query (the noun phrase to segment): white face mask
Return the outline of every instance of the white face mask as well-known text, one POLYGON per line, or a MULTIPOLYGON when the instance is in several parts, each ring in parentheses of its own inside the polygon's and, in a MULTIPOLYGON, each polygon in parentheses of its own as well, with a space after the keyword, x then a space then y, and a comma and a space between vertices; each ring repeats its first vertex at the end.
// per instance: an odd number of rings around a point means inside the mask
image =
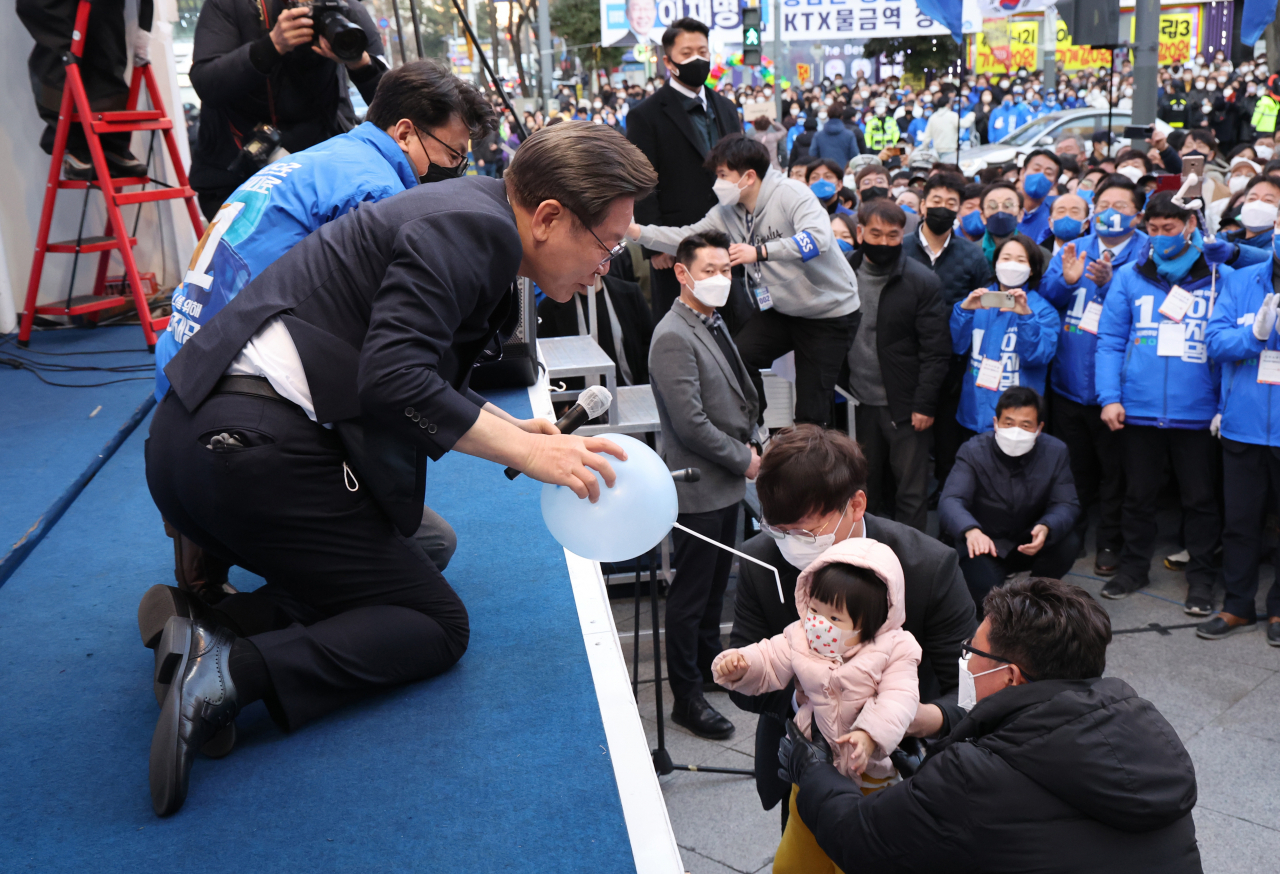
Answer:
POLYGON ((1228 181, 1228 186, 1231 193, 1235 194, 1243 190, 1247 185, 1251 177, 1238 175, 1231 177, 1228 181))
POLYGON ((1266 203, 1262 201, 1251 201, 1244 204, 1240 212, 1240 223, 1249 231, 1262 231, 1274 225, 1277 217, 1278 209, 1276 205, 1266 203))
POLYGON ((975 675, 969 671, 968 666, 970 656, 967 652, 959 658, 959 683, 957 697, 957 705, 966 711, 970 711, 977 703, 975 678, 1009 667, 1007 664, 975 675))
POLYGON ((1132 165, 1128 165, 1117 168, 1116 172, 1128 178, 1136 184, 1140 178, 1144 175, 1142 170, 1132 165))
POLYGON ((692 291, 693 295, 699 302, 708 307, 717 308, 726 304, 731 285, 731 278, 720 275, 716 275, 705 279, 695 280, 692 291))
POLYGON ((731 207, 739 203, 742 191, 740 186, 740 182, 736 182, 726 179, 717 179, 713 184, 713 190, 721 206, 731 207))
POLYGON ((856 190, 856 177, 851 174, 843 176, 843 186, 852 190, 856 190))
POLYGON ((1029 265, 1010 261, 996 263, 995 271, 998 281, 1007 288, 1020 288, 1029 278, 1031 274, 1031 269, 1029 265))
POLYGON ((1031 451, 1036 442, 1038 432, 1029 431, 1016 427, 1000 428, 998 427, 994 429, 996 444, 1003 453, 1011 457, 1019 457, 1031 451))
POLYGON ((1270 147, 1264 146, 1255 146, 1255 151, 1261 161, 1267 161, 1271 160, 1274 154, 1274 150, 1270 147))
POLYGON ((804 622, 808 644, 814 653, 824 658, 839 659, 846 650, 857 645, 859 638, 858 631, 846 631, 838 628, 825 617, 810 611, 804 622))
POLYGON ((787 562, 800 569, 803 570, 835 543, 835 532, 840 527, 848 507, 847 502, 839 520, 833 528, 831 533, 818 535, 814 543, 805 543, 789 535, 778 541, 778 546, 787 562))

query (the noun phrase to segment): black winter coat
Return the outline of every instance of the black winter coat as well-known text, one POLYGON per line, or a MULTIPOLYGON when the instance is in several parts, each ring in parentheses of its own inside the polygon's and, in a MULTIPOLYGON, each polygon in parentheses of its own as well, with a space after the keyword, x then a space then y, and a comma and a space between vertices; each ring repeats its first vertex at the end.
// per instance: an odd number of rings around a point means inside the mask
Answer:
MULTIPOLYGON (((272 44, 268 33, 284 8, 283 0, 267 0, 270 24, 264 23, 259 0, 206 0, 201 10, 195 32, 190 81, 202 100, 200 129, 190 175, 192 186, 199 192, 230 194, 248 175, 231 173, 228 169, 254 127, 260 123, 272 124, 281 131, 283 148, 290 152, 301 151, 355 127, 355 116, 347 90, 347 68, 319 56, 306 44, 281 57, 272 44)), ((349 75, 368 104, 386 67, 381 62, 382 42, 373 22, 361 3, 349 0, 348 18, 366 31, 371 64, 349 75)))
MULTIPOLYGON (((703 147, 695 130, 693 119, 683 103, 687 98, 667 83, 653 95, 636 106, 627 116, 627 138, 645 154, 660 178, 654 195, 634 204, 635 222, 643 225, 684 226, 700 221, 718 201, 711 189, 716 176, 703 166, 709 150, 703 147)), ((736 106, 718 93, 704 86, 706 96, 713 110, 720 137, 743 132, 736 106)))
POLYGON ((1168 720, 1124 682, 1114 677, 1083 680, 1047 680, 1007 688, 982 700, 927 759, 916 775, 868 797, 831 766, 812 766, 801 775, 797 810, 825 853, 844 871, 937 874, 1025 874, 1199 874, 1202 870, 1191 813, 1198 795, 1192 761, 1168 720))
POLYGON ((938 507, 940 529, 962 544, 965 531, 976 527, 993 540, 1000 556, 1005 557, 1015 546, 1031 542, 1031 529, 1041 523, 1050 528, 1046 544, 1055 544, 1074 529, 1080 509, 1066 444, 1056 437, 1041 433, 1031 451, 1019 457, 1006 456, 996 445, 994 432, 984 432, 968 440, 957 453, 955 464, 943 488, 938 507))
MULTIPOLYGON (((955 702, 960 644, 972 636, 977 626, 975 606, 960 570, 955 550, 908 526, 868 514, 864 516, 866 536, 889 545, 903 566, 905 585, 905 629, 913 634, 924 651, 918 670, 921 701, 937 704, 944 714, 944 734, 965 715, 955 702)), ((798 618, 794 597, 799 570, 785 560, 775 541, 762 532, 743 543, 743 552, 777 568, 785 600, 780 602, 773 572, 749 562, 740 562, 730 646, 742 647, 779 634, 798 618)), ((729 696, 740 709, 762 714, 757 724, 755 766, 758 793, 765 809, 770 809, 789 794, 790 786, 777 777, 777 750, 785 731, 784 720, 794 715, 790 705, 792 687, 784 690, 751 697, 732 691, 729 696)))
MULTIPOLYGON (((951 356, 949 320, 949 310, 944 308, 940 298, 941 285, 938 277, 902 252, 897 265, 882 289, 876 319, 876 345, 891 418, 898 427, 910 427, 912 412, 934 417, 951 356)), ((853 252, 849 263, 856 272, 862 261, 862 252, 853 252)))
MULTIPOLYGON (((614 306, 622 332, 623 352, 633 380, 632 384, 641 385, 649 383, 648 368, 648 354, 653 332, 651 310, 638 284, 607 274, 603 280, 614 306)), ((537 305, 538 335, 542 337, 579 336, 578 313, 586 321, 588 309, 585 295, 575 294, 572 300, 562 303, 546 297, 537 305)), ((616 346, 603 292, 596 292, 598 346, 617 364, 616 346)), ((583 377, 570 377, 565 379, 570 389, 586 384, 583 377)), ((627 384, 619 371, 617 377, 619 386, 627 384)))
POLYGON ((953 230, 952 238, 934 265, 922 244, 918 232, 905 236, 903 244, 904 252, 936 275, 941 284, 941 299, 948 314, 956 303, 978 288, 985 288, 990 284, 992 273, 980 244, 968 240, 953 230))

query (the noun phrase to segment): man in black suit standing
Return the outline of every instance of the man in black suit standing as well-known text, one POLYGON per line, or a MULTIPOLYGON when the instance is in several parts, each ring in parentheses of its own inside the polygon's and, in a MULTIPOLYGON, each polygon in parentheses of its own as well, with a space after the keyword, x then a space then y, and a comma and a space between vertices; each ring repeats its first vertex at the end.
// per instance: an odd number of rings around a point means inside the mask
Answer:
POLYGON ((146 450, 147 484, 164 517, 203 549, 267 578, 266 585, 251 593, 236 593, 210 609, 169 587, 153 587, 138 610, 142 640, 156 649, 155 684, 163 702, 150 753, 152 807, 163 816, 183 805, 194 753, 232 722, 243 705, 262 698, 276 722, 289 729, 380 689, 436 675, 455 664, 468 646, 467 610, 412 536, 421 520, 426 464, 453 449, 521 470, 538 481, 566 485, 581 497, 599 498, 600 478, 612 486, 614 473, 599 451, 625 457, 609 440, 562 435, 546 420, 516 420, 468 388, 469 373, 516 324, 516 276, 528 277, 560 302, 591 286, 621 250, 636 198, 648 195, 658 180, 642 154, 615 130, 585 122, 570 122, 540 130, 521 145, 505 178, 463 177, 416 188, 350 212, 311 234, 263 272, 184 345, 165 370, 173 387, 157 408, 146 450))
MULTIPOLYGON (((701 220, 718 201, 712 190, 715 175, 703 165, 711 149, 723 136, 743 130, 736 106, 704 84, 710 72, 709 28, 701 22, 688 17, 675 20, 662 36, 664 63, 670 77, 662 88, 632 109, 627 118, 627 137, 643 152, 659 175, 655 194, 635 204, 635 222, 642 225, 686 226, 701 220)), ((673 256, 650 251, 652 307, 656 324, 680 295, 680 283, 673 273, 673 256)))

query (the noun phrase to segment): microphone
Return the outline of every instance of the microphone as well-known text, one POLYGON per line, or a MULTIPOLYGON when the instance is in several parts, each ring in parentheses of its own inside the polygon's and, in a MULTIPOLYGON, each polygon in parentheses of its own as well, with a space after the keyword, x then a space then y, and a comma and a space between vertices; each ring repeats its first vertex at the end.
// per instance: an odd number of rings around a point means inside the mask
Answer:
MULTIPOLYGON (((562 434, 570 434, 590 420, 604 413, 610 407, 612 396, 606 387, 597 385, 589 387, 581 393, 575 402, 555 424, 562 434)), ((508 480, 514 480, 522 472, 512 467, 507 467, 504 472, 508 480)))
POLYGON ((701 476, 699 468, 686 468, 671 472, 672 479, 676 482, 691 483, 699 482, 701 476))

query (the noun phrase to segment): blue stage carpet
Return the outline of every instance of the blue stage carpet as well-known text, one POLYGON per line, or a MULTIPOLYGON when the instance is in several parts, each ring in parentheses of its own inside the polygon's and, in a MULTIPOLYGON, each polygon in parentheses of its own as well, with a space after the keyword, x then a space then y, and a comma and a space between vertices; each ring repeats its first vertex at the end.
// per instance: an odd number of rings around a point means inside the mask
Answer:
MULTIPOLYGON (((41 365, 124 367, 153 364, 155 358, 145 351, 141 330, 137 325, 86 330, 71 329, 36 332, 28 349, 18 349, 15 334, 0 336, 0 497, 0 559, 33 530, 62 494, 75 482, 151 392, 154 380, 120 382, 99 387, 62 388, 45 385, 34 373, 5 366, 4 361, 19 359, 41 365), (126 350, 118 354, 96 354, 105 350, 126 350)), ((110 373, 92 372, 44 372, 40 375, 53 382, 85 385, 148 375, 135 372, 110 373)))
MULTIPOLYGON (((498 466, 455 454, 429 467, 428 500, 459 532, 459 549, 446 575, 468 605, 472 621, 471 650, 446 674, 337 712, 287 736, 276 729, 258 703, 240 715, 240 745, 226 760, 197 760, 185 808, 164 821, 150 811, 146 760, 157 711, 150 684, 151 654, 138 641, 135 614, 138 598, 152 583, 172 581, 172 551, 144 483, 142 449, 148 421, 124 445, 0 592, 0 789, 0 869, 50 872, 255 871, 625 872, 634 866, 562 552, 541 524, 537 484, 523 478, 509 484, 498 466)), ((529 415, 522 390, 496 397, 516 415, 529 415)))

